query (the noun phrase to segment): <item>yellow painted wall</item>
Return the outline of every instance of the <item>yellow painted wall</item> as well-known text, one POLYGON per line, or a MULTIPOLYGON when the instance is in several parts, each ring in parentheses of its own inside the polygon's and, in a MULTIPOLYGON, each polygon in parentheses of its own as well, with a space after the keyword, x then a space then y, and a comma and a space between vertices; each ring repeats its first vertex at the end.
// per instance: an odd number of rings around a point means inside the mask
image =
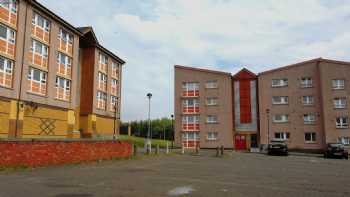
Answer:
POLYGON ((23 129, 22 138, 35 138, 66 137, 68 128, 68 111, 66 110, 57 109, 46 107, 40 106, 36 109, 30 106, 26 105, 24 110, 23 129), (55 126, 52 131, 47 133, 43 132, 41 126, 45 125, 43 122, 49 123, 50 120, 54 121, 51 126, 55 126))
POLYGON ((8 137, 9 125, 10 105, 11 107, 10 102, 6 101, 4 101, 0 100, 0 138, 6 138, 8 137))
MULTIPOLYGON (((104 135, 113 135, 114 133, 114 118, 110 118, 102 117, 97 116, 96 121, 96 126, 97 134, 104 135)), ((116 126, 117 134, 119 133, 119 125, 117 122, 116 126)))

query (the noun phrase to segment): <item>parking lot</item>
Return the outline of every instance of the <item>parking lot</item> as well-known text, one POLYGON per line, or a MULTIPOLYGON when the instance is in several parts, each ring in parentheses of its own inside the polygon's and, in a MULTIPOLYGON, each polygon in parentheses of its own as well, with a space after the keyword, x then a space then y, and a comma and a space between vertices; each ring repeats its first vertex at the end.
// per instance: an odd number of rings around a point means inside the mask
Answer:
POLYGON ((215 151, 202 151, 200 156, 173 154, 169 156, 152 156, 140 159, 121 161, 106 161, 99 163, 42 168, 32 170, 10 171, 0 172, 0 197, 39 196, 66 197, 119 196, 209 196, 232 196, 236 197, 245 196, 287 196, 296 197, 305 196, 309 197, 332 196, 350 196, 350 162, 345 160, 324 159, 320 157, 311 156, 293 156, 283 157, 251 153, 245 153, 227 152, 223 158, 215 158, 215 151))

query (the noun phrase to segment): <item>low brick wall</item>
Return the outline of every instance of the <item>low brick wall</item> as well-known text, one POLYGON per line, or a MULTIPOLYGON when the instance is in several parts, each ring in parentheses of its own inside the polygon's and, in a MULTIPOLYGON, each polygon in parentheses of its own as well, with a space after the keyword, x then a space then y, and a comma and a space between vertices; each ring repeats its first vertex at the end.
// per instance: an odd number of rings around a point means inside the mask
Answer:
POLYGON ((55 165, 84 162, 85 161, 91 161, 121 158, 129 158, 132 154, 132 145, 130 142, 110 141, 86 141, 81 141, 0 141, 0 167, 17 167, 21 166, 32 167, 55 165))

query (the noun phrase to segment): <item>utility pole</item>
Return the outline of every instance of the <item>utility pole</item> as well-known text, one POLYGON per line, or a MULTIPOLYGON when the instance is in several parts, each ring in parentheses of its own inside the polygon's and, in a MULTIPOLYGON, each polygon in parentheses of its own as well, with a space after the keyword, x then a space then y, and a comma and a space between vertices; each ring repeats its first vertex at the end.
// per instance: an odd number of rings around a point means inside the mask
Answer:
POLYGON ((270 133, 269 135, 270 131, 270 116, 269 118, 270 114, 270 109, 266 109, 267 119, 267 146, 268 146, 270 142, 269 137, 270 139, 270 133))
POLYGON ((150 140, 151 134, 151 116, 150 118, 151 110, 151 101, 152 95, 153 94, 149 93, 147 95, 149 101, 148 106, 148 126, 147 139, 145 144, 146 150, 147 153, 151 153, 151 138, 150 140))

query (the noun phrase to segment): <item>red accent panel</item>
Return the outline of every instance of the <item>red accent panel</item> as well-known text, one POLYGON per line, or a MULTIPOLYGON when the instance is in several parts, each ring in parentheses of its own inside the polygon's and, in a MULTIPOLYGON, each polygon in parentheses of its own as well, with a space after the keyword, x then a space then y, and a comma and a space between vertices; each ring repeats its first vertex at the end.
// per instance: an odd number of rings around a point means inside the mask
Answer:
POLYGON ((246 136, 244 135, 236 135, 235 138, 235 149, 238 150, 246 150, 246 136))
POLYGON ((250 123, 252 122, 251 109, 251 91, 250 80, 241 80, 240 82, 239 80, 240 88, 240 122, 243 123, 250 123))

